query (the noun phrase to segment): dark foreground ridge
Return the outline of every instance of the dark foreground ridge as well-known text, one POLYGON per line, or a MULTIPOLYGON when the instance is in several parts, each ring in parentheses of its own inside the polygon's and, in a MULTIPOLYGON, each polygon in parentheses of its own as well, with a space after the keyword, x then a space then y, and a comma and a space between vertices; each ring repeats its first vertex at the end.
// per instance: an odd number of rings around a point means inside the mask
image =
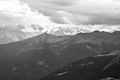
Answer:
POLYGON ((87 58, 73 63, 53 73, 47 77, 43 79, 40 80, 120 80, 120 51, 114 51, 116 52, 112 52, 106 55, 100 55, 92 57, 87 58))
MULTIPOLYGON (((95 31, 97 32, 89 33, 82 33, 72 36, 58 36, 47 34, 42 34, 38 36, 32 38, 17 42, 1 45, 0 46, 0 80, 38 80, 65 66, 77 61, 83 59, 83 61, 86 60, 85 58, 89 57, 103 54, 107 54, 112 51, 118 50, 119 52, 120 48, 120 32, 111 33, 101 32, 95 31)), ((104 62, 104 59, 99 59, 103 62, 104 62)), ((103 63, 100 63, 99 66, 102 66, 103 63)), ((92 69, 89 71, 92 72, 92 69)))

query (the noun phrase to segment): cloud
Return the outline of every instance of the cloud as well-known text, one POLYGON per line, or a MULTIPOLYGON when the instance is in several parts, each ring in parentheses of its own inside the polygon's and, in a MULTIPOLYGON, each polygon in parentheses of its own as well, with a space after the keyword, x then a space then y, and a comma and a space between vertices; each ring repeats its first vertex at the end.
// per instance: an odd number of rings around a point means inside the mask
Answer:
POLYGON ((92 27, 88 29, 94 30, 98 29, 103 30, 114 30, 118 29, 120 24, 120 4, 119 0, 0 0, 0 23, 9 25, 10 24, 14 25, 21 24, 33 24, 31 23, 40 24, 47 24, 52 25, 48 27, 52 27, 56 26, 53 24, 65 24, 78 25, 79 28, 82 24, 84 28, 92 27), (115 28, 113 29, 113 25, 115 28), (98 27, 101 26, 103 27, 98 27), (92 26, 89 26, 90 25, 92 26))
POLYGON ((48 16, 44 16, 43 14, 38 12, 37 10, 33 9, 30 8, 27 3, 21 2, 18 0, 0 0, 0 22, 3 24, 8 24, 6 25, 11 24, 33 24, 31 23, 40 24, 44 24, 48 23, 53 24, 53 22, 49 20, 49 17, 48 16))
MULTIPOLYGON (((89 21, 87 20, 82 23, 85 24, 94 24, 92 25, 96 24, 115 25, 119 25, 120 17, 119 18, 120 14, 120 3, 117 2, 113 0, 100 0, 102 1, 98 0, 79 0, 79 2, 74 6, 72 6, 66 9, 66 10, 75 15, 85 16, 88 17, 89 21)), ((84 18, 83 19, 84 21, 84 18)), ((79 22, 78 23, 79 25, 79 22)))
POLYGON ((94 24, 92 25, 96 24, 115 25, 119 25, 120 17, 119 18, 120 14, 120 5, 119 0, 20 0, 23 1, 29 4, 32 8, 36 9, 40 12, 47 16, 49 16, 51 20, 57 23, 69 23, 65 21, 64 22, 64 18, 65 18, 74 23, 75 24, 94 24), (61 11, 68 13, 68 15, 63 15, 63 13, 56 13, 58 12, 61 11), (69 15, 70 14, 72 15, 69 15))
MULTIPOLYGON (((40 2, 43 2, 43 3, 48 3, 48 4, 56 5, 56 6, 64 6, 64 7, 73 5, 76 2, 72 0, 70 1, 70 0, 40 0, 40 2)), ((76 0, 77 1, 77 0, 76 0)))
POLYGON ((0 12, 1 20, 0 18, 1 23, 21 24, 37 23, 42 24, 47 24, 45 23, 52 24, 56 23, 59 24, 75 24, 79 25, 83 24, 90 25, 120 25, 120 5, 119 0, 0 0, 0 12))
POLYGON ((31 0, 20 0, 26 3, 28 3, 28 5, 32 8, 38 10, 41 14, 42 12, 45 16, 49 16, 52 21, 59 24, 62 23, 60 24, 64 23, 63 24, 68 22, 64 21, 63 17, 64 17, 62 14, 58 13, 59 11, 64 10, 62 8, 70 6, 76 3, 74 1, 66 0, 33 0, 35 1, 31 0))

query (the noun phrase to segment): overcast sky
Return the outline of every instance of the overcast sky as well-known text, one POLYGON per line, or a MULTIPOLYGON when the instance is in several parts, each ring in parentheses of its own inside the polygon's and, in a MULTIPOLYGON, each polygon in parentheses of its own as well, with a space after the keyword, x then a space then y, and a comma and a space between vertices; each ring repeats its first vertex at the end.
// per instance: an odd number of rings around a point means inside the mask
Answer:
POLYGON ((79 25, 83 24, 88 25, 120 25, 120 0, 0 0, 0 24, 26 24, 30 23, 49 24, 75 24, 79 25))

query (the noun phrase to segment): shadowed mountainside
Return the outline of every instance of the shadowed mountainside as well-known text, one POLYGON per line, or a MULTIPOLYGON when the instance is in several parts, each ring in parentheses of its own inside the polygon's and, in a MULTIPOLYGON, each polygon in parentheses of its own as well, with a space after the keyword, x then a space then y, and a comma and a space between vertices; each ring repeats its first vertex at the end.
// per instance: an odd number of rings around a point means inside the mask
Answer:
POLYGON ((34 80, 39 79, 62 67, 67 65, 71 63, 87 57, 103 54, 106 54, 112 51, 119 50, 120 48, 120 32, 110 33, 105 32, 101 32, 95 31, 97 32, 89 33, 81 33, 74 36, 58 36, 47 34, 46 33, 32 38, 17 42, 7 44, 3 45, 0 45, 0 70, 1 68, 0 75, 0 79, 11 80, 34 80))
POLYGON ((77 61, 63 68, 62 68, 55 72, 43 79, 40 80, 120 80, 120 67, 119 69, 120 65, 120 51, 116 51, 105 55, 101 55, 97 56, 89 57, 88 58, 77 61))

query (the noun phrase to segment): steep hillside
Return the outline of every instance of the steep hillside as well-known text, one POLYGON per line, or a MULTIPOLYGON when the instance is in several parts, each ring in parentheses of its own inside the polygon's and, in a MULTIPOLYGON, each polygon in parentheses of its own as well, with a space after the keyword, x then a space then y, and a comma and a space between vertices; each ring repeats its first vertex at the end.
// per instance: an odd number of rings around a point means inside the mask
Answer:
POLYGON ((97 56, 89 57, 85 59, 80 60, 69 65, 65 67, 60 69, 57 71, 53 73, 47 77, 43 79, 40 80, 120 80, 120 68, 119 70, 120 64, 120 51, 114 51, 116 52, 112 52, 106 55, 101 55, 97 56))
POLYGON ((2 45, 0 45, 0 70, 1 68, 0 75, 0 79, 11 80, 33 80, 39 79, 53 72, 58 69, 71 63, 85 58, 87 57, 104 54, 107 54, 112 51, 119 50, 120 48, 119 41, 120 43, 120 32, 111 33, 101 32, 95 32, 91 33, 81 33, 74 36, 58 36, 47 34, 42 34, 38 36, 36 36, 32 38, 16 42, 2 45))

